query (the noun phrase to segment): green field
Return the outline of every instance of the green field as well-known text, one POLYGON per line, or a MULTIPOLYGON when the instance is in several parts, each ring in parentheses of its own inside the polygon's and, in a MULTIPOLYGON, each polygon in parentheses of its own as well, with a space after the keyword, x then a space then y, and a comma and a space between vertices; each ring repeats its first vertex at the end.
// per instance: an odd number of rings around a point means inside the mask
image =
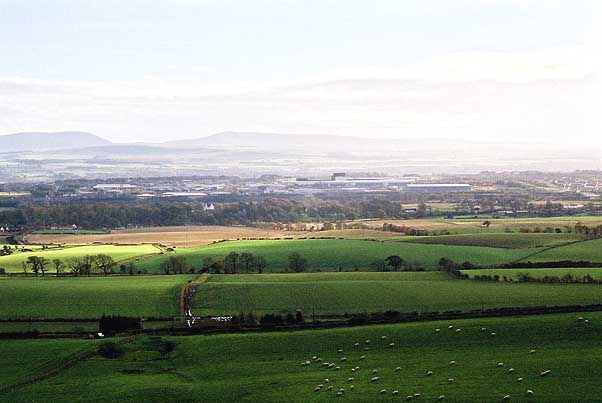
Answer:
POLYGON ((569 234, 563 233, 559 234, 553 233, 488 233, 484 234, 466 234, 452 235, 430 236, 407 237, 400 239, 407 242, 426 244, 459 245, 519 249, 546 246, 556 246, 582 240, 582 236, 575 234, 569 234))
POLYGON ((300 307, 308 318, 313 312, 317 315, 370 312, 392 310, 404 312, 429 312, 457 310, 466 311, 484 308, 597 304, 602 302, 602 289, 595 285, 573 284, 558 285, 523 283, 500 283, 454 280, 440 272, 404 273, 325 273, 250 275, 211 275, 208 281, 200 286, 193 300, 193 312, 197 315, 232 315, 251 311, 259 313, 292 313, 300 307))
MULTIPOLYGON (((468 261, 478 265, 497 265, 517 260, 536 252, 537 248, 521 249, 508 249, 462 246, 432 245, 415 244, 407 242, 389 242, 330 239, 309 239, 305 240, 276 240, 234 241, 224 242, 196 248, 178 248, 175 253, 186 257, 192 267, 200 268, 204 257, 222 258, 232 251, 239 253, 248 252, 265 257, 268 264, 266 271, 275 272, 286 271, 289 255, 294 252, 298 252, 308 260, 308 271, 331 271, 341 269, 346 270, 367 270, 373 261, 397 254, 410 263, 423 265, 427 269, 436 269, 440 257, 446 257, 458 262, 468 261)), ((167 255, 146 258, 138 265, 150 271, 159 271, 163 262, 167 259, 167 255)))
POLYGON ((525 261, 538 262, 563 261, 564 260, 579 261, 602 262, 602 239, 596 239, 594 240, 586 241, 550 249, 529 257, 525 259, 525 261))
MULTIPOLYGON (((66 260, 75 257, 80 257, 85 255, 104 254, 111 255, 117 262, 148 255, 157 254, 161 251, 156 247, 152 245, 94 245, 90 246, 54 247, 44 250, 37 246, 37 250, 30 252, 17 252, 7 256, 0 256, 0 267, 4 268, 7 272, 23 272, 22 262, 27 260, 28 256, 42 256, 49 260, 56 259, 66 260)), ((35 249, 36 245, 30 246, 30 245, 25 246, 30 249, 35 249)), ((52 272, 52 265, 49 263, 48 270, 52 272)))
POLYGON ((115 314, 139 317, 170 317, 179 313, 178 294, 181 286, 194 276, 184 275, 174 275, 170 276, 125 276, 91 277, 0 278, 0 319, 27 318, 47 319, 52 318, 81 319, 98 318, 104 314, 115 314))
POLYGON ((591 276, 595 279, 602 279, 602 268, 538 268, 534 269, 522 268, 516 269, 487 269, 467 270, 461 271, 466 274, 467 274, 471 277, 483 275, 492 276, 497 274, 501 277, 503 276, 516 281, 521 273, 528 274, 534 278, 542 278, 546 276, 563 277, 565 274, 569 273, 576 278, 580 279, 587 275, 591 276))
MULTIPOLYGON (((161 358, 149 338, 143 337, 125 347, 126 353, 122 358, 111 360, 96 357, 80 363, 55 377, 1 396, 2 401, 18 403, 89 402, 188 402, 295 403, 343 401, 354 402, 386 402, 403 401, 407 395, 422 394, 417 401, 435 402, 443 394, 446 402, 501 402, 506 394, 511 396, 511 402, 582 403, 599 403, 602 399, 599 381, 602 376, 602 346, 599 342, 602 332, 602 313, 587 314, 590 324, 577 320, 575 314, 516 318, 459 320, 452 322, 461 333, 447 330, 448 322, 433 322, 298 332, 256 333, 172 338, 178 345, 170 358, 161 358), (317 355, 325 362, 336 362, 340 370, 323 368, 316 363, 306 366, 299 364, 317 355), (371 383, 373 369, 377 369, 380 382, 371 383), (346 390, 341 398, 334 398, 341 387, 346 390), (538 375, 549 368, 551 375, 544 377, 538 375), (325 385, 320 392, 313 391, 317 384, 325 385), (365 340, 371 340, 368 351, 364 351, 365 340), (529 389, 535 393, 530 397, 525 393, 529 389), (361 348, 353 348, 356 342, 361 342, 361 348), (394 390, 399 390, 399 396, 391 395, 394 390), (350 372, 357 365, 359 370, 350 372)), ((3 347, 9 354, 0 354, 0 369, 12 380, 36 371, 40 356, 50 358, 48 346, 52 343, 74 349, 81 347, 74 340, 26 340, 11 342, 3 347)))

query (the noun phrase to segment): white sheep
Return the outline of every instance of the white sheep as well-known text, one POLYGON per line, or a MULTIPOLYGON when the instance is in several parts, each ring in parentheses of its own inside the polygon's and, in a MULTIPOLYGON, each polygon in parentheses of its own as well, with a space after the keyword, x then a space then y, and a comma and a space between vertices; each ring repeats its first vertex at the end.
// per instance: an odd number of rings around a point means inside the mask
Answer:
POLYGON ((351 368, 351 372, 355 372, 357 370, 355 368, 351 368))
POLYGON ((508 371, 508 373, 513 373, 514 372, 514 368, 510 368, 508 371))
POLYGON ((335 369, 335 370, 339 370, 342 368, 340 366, 336 366, 335 369))
POLYGON ((420 397, 422 395, 419 393, 415 393, 413 396, 416 398, 420 397))
POLYGON ((361 344, 356 342, 354 345, 354 347, 359 347, 360 345, 361 344))
POLYGON ((509 395, 505 395, 503 398, 504 401, 506 401, 510 400, 511 396, 509 395))
POLYGON ((383 336, 385 335, 381 336, 382 341, 383 340, 387 338, 387 336, 383 336))
POLYGON ((451 366, 456 365, 456 361, 453 360, 449 362, 450 367, 451 366))
POLYGON ((546 376, 551 374, 551 370, 547 369, 549 370, 546 370, 540 373, 540 376, 546 376))
POLYGON ((459 328, 454 331, 457 333, 458 333, 462 331, 463 330, 459 328))
POLYGON ((357 365, 355 368, 356 371, 360 369, 359 365, 358 367, 357 365))
POLYGON ((365 344, 370 344, 371 342, 368 338, 366 341, 365 339, 365 344))
POLYGON ((314 391, 320 391, 321 389, 321 387, 320 386, 316 386, 314 389, 314 391))
POLYGON ((392 395, 399 395, 399 391, 398 390, 394 390, 393 392, 392 390, 392 395))
POLYGON ((450 330, 454 328, 454 326, 452 325, 450 325, 449 324, 448 329, 450 329, 450 330))
POLYGON ((355 380, 353 379, 355 378, 351 377, 347 379, 348 382, 352 382, 355 380))
POLYGON ((448 383, 453 383, 454 381, 454 379, 453 378, 449 378, 448 381, 448 383))
POLYGON ((333 388, 332 384, 331 386, 330 384, 327 388, 327 390, 332 390, 333 388))
POLYGON ((495 331, 494 333, 493 331, 490 335, 491 337, 495 337, 496 335, 495 331))
POLYGON ((337 351, 339 354, 344 352, 343 351, 342 349, 341 349, 340 349, 337 351))
POLYGON ((436 328, 435 331, 437 333, 438 333, 442 330, 440 328, 436 328))
POLYGON ((518 379, 517 377, 517 382, 520 383, 524 380, 522 379, 524 378, 520 377, 518 379))
POLYGON ((445 399, 445 395, 440 395, 438 398, 439 402, 440 401, 445 399))
POLYGON ((480 331, 483 332, 487 330, 485 327, 481 327, 480 331))
POLYGON ((329 383, 330 382, 328 378, 326 378, 324 379, 325 383, 329 383))
POLYGON ((533 350, 529 350, 531 351, 528 353, 533 354, 537 351, 535 349, 531 349, 533 350))
POLYGON ((341 391, 337 392, 337 395, 335 396, 340 397, 343 395, 343 392, 339 392, 341 391))
POLYGON ((394 344, 393 342, 389 344, 389 347, 394 347, 395 346, 395 342, 394 344))
POLYGON ((345 357, 343 357, 339 360, 342 361, 347 361, 347 358, 345 357))
POLYGON ((498 362, 497 365, 497 367, 503 367, 504 365, 504 363, 502 362, 498 362))
POLYGON ((379 371, 377 369, 373 369, 372 373, 375 374, 379 371))
POLYGON ((530 396, 534 394, 535 393, 531 390, 529 388, 526 392, 526 394, 530 396))
POLYGON ((360 357, 360 360, 364 360, 366 357, 367 356, 363 355, 360 357))
POLYGON ((354 389, 354 385, 351 385, 350 388, 352 391, 354 389))
POLYGON ((379 392, 382 394, 386 394, 387 393, 386 389, 383 389, 379 392))
POLYGON ((380 381, 380 377, 376 376, 374 377, 372 377, 370 381, 370 382, 374 383, 372 382, 376 382, 380 381))
POLYGON ((413 396, 411 395, 406 396, 406 400, 405 398, 406 401, 413 400, 413 396))
POLYGON ((397 372, 399 372, 401 369, 401 367, 396 367, 395 370, 397 372))
POLYGON ((433 372, 432 371, 428 371, 427 374, 427 376, 432 376, 433 374, 433 372))
POLYGON ((369 347, 365 347, 364 349, 365 351, 369 351, 371 349, 369 347))

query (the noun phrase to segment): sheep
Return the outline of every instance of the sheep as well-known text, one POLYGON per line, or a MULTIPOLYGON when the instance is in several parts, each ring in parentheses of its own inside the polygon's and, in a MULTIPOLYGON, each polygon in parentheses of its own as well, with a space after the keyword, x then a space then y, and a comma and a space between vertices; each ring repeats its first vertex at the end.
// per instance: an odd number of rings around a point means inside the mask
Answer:
POLYGON ((345 391, 345 389, 344 388, 340 388, 339 391, 340 392, 344 393, 345 391))
POLYGON ((483 332, 487 330, 485 327, 481 327, 480 331, 483 332))
POLYGON ((535 349, 531 349, 533 350, 529 350, 531 351, 528 353, 533 354, 537 351, 535 349))
POLYGON ((497 367, 503 367, 504 365, 504 363, 502 362, 498 362, 497 365, 497 367))
POLYGON ((457 333, 458 333, 462 331, 463 330, 459 328, 454 331, 457 333))
POLYGON ((330 382, 328 378, 326 378, 323 380, 327 383, 329 383, 330 382))
POLYGON ((524 378, 520 377, 518 379, 517 377, 517 382, 520 383, 524 380, 522 379, 524 378))
POLYGON ((420 393, 416 393, 413 395, 415 399, 416 398, 417 398, 421 396, 421 394, 420 393))
POLYGON ((449 324, 448 329, 450 329, 450 330, 454 328, 454 326, 452 325, 450 325, 449 324))
POLYGON ((316 386, 314 389, 315 392, 316 390, 316 392, 321 390, 321 387, 320 386, 316 386))
POLYGON ((383 389, 379 392, 382 394, 386 394, 387 393, 386 389, 383 389))
POLYGON ((365 347, 364 349, 365 351, 369 351, 371 349, 369 347, 365 347))
POLYGON ((531 390, 529 388, 526 392, 526 394, 530 396, 534 394, 535 393, 531 390))
POLYGON ((331 386, 330 384, 327 388, 327 390, 332 390, 333 388, 332 384, 331 386))
POLYGON ((383 336, 385 335, 381 336, 382 341, 383 340, 387 338, 387 336, 383 336))
POLYGON ((392 395, 399 395, 399 391, 398 390, 394 390, 393 392, 392 390, 392 395))
POLYGON ((405 398, 406 401, 413 400, 413 396, 411 395, 406 396, 406 400, 405 398))
POLYGON ((343 392, 339 392, 341 391, 337 392, 336 396, 339 397, 341 397, 343 394, 343 392))
POLYGON ((505 395, 503 398, 504 401, 506 401, 510 400, 511 396, 509 395, 505 395))
POLYGON ((389 347, 394 347, 395 346, 395 342, 394 344, 393 342, 389 344, 389 347))
POLYGON ((355 378, 351 377, 347 379, 348 382, 352 382, 355 380, 353 379, 355 378))
POLYGON ((540 376, 546 376, 551 374, 551 370, 547 369, 549 370, 546 370, 540 373, 540 376))
POLYGON ((366 357, 367 356, 363 355, 360 357, 360 360, 364 360, 366 357))
POLYGON ((448 378, 448 383, 453 383, 454 381, 454 379, 452 378, 448 378))
POLYGON ((336 366, 335 369, 335 370, 339 370, 342 368, 340 366, 336 366))
POLYGON ((343 357, 339 360, 343 362, 348 360, 347 359, 346 357, 345 357, 343 357))
POLYGON ((354 385, 351 385, 350 388, 352 391, 354 389, 354 385))
POLYGON ((365 339, 365 344, 370 344, 371 342, 368 338, 366 341, 365 339))
POLYGON ((360 369, 359 365, 358 367, 357 365, 355 368, 356 371, 360 369))
POLYGON ((577 319, 580 321, 583 321, 585 319, 581 316, 580 315, 577 319))
POLYGON ((317 356, 313 356, 312 359, 313 360, 317 360, 318 357, 317 356))
POLYGON ((351 372, 355 372, 357 370, 355 368, 351 368, 351 372))
POLYGON ((508 371, 508 373, 513 373, 514 372, 514 368, 510 368, 508 371))
POLYGON ((456 365, 456 361, 453 360, 449 362, 450 367, 451 366, 456 365))
POLYGON ((495 331, 494 333, 493 331, 490 335, 491 337, 495 337, 496 335, 495 331))
POLYGON ((442 330, 440 328, 436 328, 435 331, 437 333, 438 333, 442 330))
POLYGON ((339 354, 343 353, 343 351, 344 350, 340 349, 337 351, 339 354))
POLYGON ((371 382, 373 383, 376 382, 380 381, 380 377, 376 376, 374 377, 372 377, 370 381, 371 382))
POLYGON ((375 374, 379 371, 377 369, 373 369, 372 373, 375 374))
POLYGON ((399 372, 401 369, 401 367, 396 367, 395 370, 397 372, 399 372))
POLYGON ((323 384, 319 384, 316 386, 322 388, 324 385, 323 384))
POLYGON ((333 363, 331 363, 327 366, 330 368, 336 367, 335 366, 335 364, 333 363))
POLYGON ((356 342, 354 345, 354 347, 359 347, 360 345, 361 344, 356 342))
POLYGON ((584 322, 584 323, 589 324, 589 320, 587 318, 584 322))
POLYGON ((428 371, 426 375, 428 376, 432 376, 433 375, 433 371, 428 371))
POLYGON ((440 395, 438 398, 439 402, 440 401, 445 399, 445 395, 440 395))

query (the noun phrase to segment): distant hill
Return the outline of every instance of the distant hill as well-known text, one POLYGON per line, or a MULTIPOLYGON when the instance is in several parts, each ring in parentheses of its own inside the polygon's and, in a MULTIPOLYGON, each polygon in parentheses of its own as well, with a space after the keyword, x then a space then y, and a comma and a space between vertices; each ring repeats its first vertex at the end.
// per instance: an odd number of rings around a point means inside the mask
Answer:
POLYGON ((62 149, 69 149, 110 145, 111 142, 93 134, 85 132, 24 132, 4 135, 0 135, 0 150, 3 152, 28 151, 38 151, 62 149))

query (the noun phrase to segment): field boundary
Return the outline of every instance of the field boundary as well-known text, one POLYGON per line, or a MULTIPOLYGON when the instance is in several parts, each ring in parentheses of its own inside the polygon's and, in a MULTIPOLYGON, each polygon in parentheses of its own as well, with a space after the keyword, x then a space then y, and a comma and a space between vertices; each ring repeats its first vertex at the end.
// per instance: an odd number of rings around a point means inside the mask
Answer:
MULTIPOLYGON (((42 381, 56 376, 60 373, 97 354, 97 348, 73 354, 67 357, 58 365, 42 373, 28 377, 29 378, 4 386, 0 386, 0 394, 6 393, 28 386, 38 383, 42 381)), ((138 335, 130 335, 115 341, 115 344, 125 344, 133 341, 138 335)))

